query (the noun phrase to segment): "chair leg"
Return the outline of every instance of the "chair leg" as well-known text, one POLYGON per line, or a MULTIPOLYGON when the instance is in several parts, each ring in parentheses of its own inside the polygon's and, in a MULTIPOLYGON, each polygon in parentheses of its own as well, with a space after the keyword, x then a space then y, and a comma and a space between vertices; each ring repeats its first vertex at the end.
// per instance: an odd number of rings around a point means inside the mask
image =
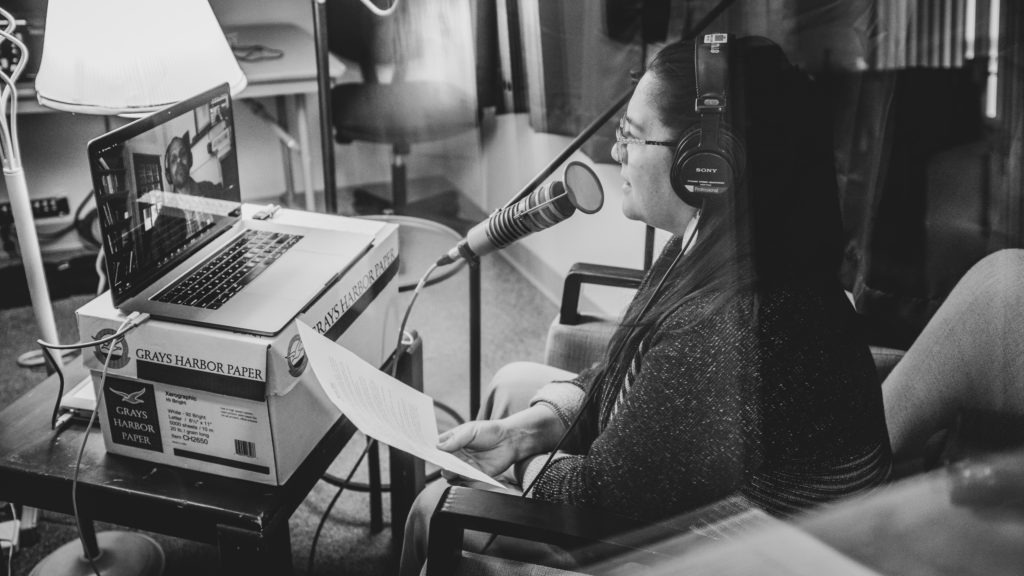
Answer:
POLYGON ((475 418, 478 413, 481 401, 481 296, 480 263, 478 258, 469 260, 470 306, 469 314, 470 318, 469 350, 470 360, 470 404, 469 419, 475 418))
MULTIPOLYGON (((423 490, 426 482, 425 464, 422 460, 401 451, 389 449, 390 461, 392 547, 396 558, 400 556, 407 518, 417 495, 423 490)), ((422 342, 418 336, 414 335, 411 343, 399 361, 398 370, 398 379, 407 385, 418 391, 423 392, 422 342)))
POLYGON ((371 533, 378 533, 383 530, 382 492, 383 493, 381 478, 380 468, 379 445, 374 440, 368 456, 369 485, 370 501, 370 514, 371 518, 370 527, 371 533))

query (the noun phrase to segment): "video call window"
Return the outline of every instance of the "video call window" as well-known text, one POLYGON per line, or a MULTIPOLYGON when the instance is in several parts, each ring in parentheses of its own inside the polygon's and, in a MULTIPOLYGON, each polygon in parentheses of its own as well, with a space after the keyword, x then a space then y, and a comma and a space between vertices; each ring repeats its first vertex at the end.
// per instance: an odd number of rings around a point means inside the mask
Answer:
POLYGON ((127 290, 144 279, 155 275, 165 267, 188 256, 208 237, 226 228, 240 213, 240 197, 230 98, 223 94, 175 118, 161 119, 157 116, 140 120, 154 125, 99 153, 93 168, 98 210, 104 222, 104 244, 111 262, 111 286, 127 290))

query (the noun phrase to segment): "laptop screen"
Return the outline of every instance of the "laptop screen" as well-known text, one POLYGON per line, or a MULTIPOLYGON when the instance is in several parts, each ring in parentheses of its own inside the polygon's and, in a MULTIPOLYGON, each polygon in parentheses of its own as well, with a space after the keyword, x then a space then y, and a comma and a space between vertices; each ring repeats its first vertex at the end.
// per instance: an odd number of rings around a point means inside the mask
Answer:
POLYGON ((241 208, 237 160, 231 102, 228 86, 224 84, 128 124, 91 141, 88 150, 109 283, 115 307, 141 291, 235 223, 240 218, 241 208))

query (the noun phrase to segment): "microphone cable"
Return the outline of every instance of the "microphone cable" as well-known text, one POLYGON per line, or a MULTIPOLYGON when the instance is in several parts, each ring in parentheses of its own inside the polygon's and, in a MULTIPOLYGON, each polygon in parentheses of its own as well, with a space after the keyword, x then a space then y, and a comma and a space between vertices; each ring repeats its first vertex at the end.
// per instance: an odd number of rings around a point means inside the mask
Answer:
MULTIPOLYGON (((353 476, 370 450, 377 447, 377 441, 366 436, 366 444, 361 454, 344 479, 325 472, 320 478, 326 482, 338 488, 334 496, 326 508, 315 532, 312 540, 310 553, 307 563, 307 574, 312 574, 317 543, 330 512, 341 495, 346 488, 354 491, 369 492, 371 487, 366 483, 352 481, 353 476)), ((436 269, 440 266, 435 262, 430 266, 417 283, 410 301, 407 305, 398 332, 398 339, 390 367, 390 374, 391 378, 397 378, 398 362, 405 350, 405 329, 413 307, 419 295, 436 269)), ((424 482, 430 482, 441 476, 439 470, 427 476, 424 482)), ((390 491, 391 485, 382 483, 380 487, 381 492, 390 491)), ((455 412, 456 420, 462 420, 455 412)))
MULTIPOLYGON (((405 338, 405 329, 414 305, 420 294, 432 275, 440 265, 435 261, 421 277, 414 289, 411 300, 407 305, 398 332, 398 338, 396 343, 395 350, 390 367, 390 376, 397 379, 398 361, 411 341, 407 344, 405 338)), ((371 488, 366 482, 351 482, 351 473, 347 479, 342 479, 330 473, 326 473, 321 476, 325 481, 337 487, 363 492, 369 492, 371 488)), ((451 416, 459 425, 464 421, 460 415, 449 407, 435 401, 435 406, 451 416)), ((425 482, 430 482, 440 477, 440 470, 436 470, 426 476, 425 482)), ((391 490, 390 484, 382 483, 380 489, 383 493, 391 490)), ((368 444, 376 447, 376 441, 368 438, 368 444)))

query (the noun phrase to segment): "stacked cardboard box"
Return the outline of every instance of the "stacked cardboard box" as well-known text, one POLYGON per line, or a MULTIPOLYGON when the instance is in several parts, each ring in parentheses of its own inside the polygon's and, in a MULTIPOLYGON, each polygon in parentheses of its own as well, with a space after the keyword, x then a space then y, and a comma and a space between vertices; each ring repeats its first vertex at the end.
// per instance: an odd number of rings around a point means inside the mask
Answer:
MULTIPOLYGON (((261 336, 150 319, 114 342, 84 351, 85 365, 91 370, 106 448, 110 452, 161 463, 274 485, 283 484, 341 415, 320 388, 305 356, 294 320, 274 336, 261 336), (112 356, 101 388, 101 372, 108 353, 112 356)), ((274 220, 327 227, 372 235, 371 247, 295 318, 336 341, 374 365, 383 365, 396 343, 401 314, 397 307, 398 233, 395 224, 283 210, 274 220)), ((110 295, 105 293, 76 311, 82 341, 96 340, 113 333, 126 316, 112 306, 110 295)))

